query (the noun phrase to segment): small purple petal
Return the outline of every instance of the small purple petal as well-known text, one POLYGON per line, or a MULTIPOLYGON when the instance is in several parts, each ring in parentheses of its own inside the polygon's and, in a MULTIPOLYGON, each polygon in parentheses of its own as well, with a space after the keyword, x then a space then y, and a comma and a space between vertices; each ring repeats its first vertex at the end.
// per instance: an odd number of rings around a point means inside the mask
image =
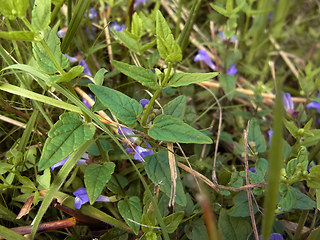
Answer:
POLYGON ((100 195, 96 200, 96 202, 110 202, 110 199, 106 196, 104 196, 100 195))
POLYGON ((194 60, 194 62, 200 61, 204 61, 211 69, 215 70, 216 67, 209 56, 205 50, 201 49, 198 52, 198 53, 193 60, 194 60))
MULTIPOLYGON (((118 131, 118 134, 121 135, 135 135, 135 134, 131 129, 124 127, 120 126, 117 131, 118 131)), ((131 142, 135 143, 138 139, 138 137, 127 137, 131 142)))
POLYGON ((121 32, 125 29, 125 25, 123 24, 124 25, 120 25, 116 22, 118 21, 114 21, 110 23, 109 27, 114 29, 115 30, 119 32, 121 32))
POLYGON ((69 60, 71 64, 79 61, 78 60, 76 57, 74 57, 70 56, 66 54, 64 54, 69 60))
POLYGON ((131 147, 127 147, 125 150, 127 154, 133 153, 134 151, 131 147))
POLYGON ((271 144, 271 140, 273 135, 273 131, 272 130, 268 130, 267 132, 269 136, 269 144, 271 144))
POLYGON ((284 91, 283 96, 283 104, 286 111, 291 114, 293 111, 294 113, 294 106, 291 95, 289 94, 291 93, 285 93, 284 91))
POLYGON ((95 9, 94 8, 90 8, 89 11, 89 16, 88 14, 89 18, 89 19, 93 19, 98 17, 98 15, 95 9))
MULTIPOLYGON (((316 101, 313 101, 305 106, 308 108, 312 108, 317 109, 317 110, 320 114, 320 102, 316 101)), ((318 98, 320 98, 320 92, 318 95, 318 98)))
POLYGON ((144 109, 146 105, 149 104, 149 100, 147 99, 141 99, 139 102, 142 106, 144 109))
POLYGON ((283 239, 282 235, 278 234, 279 233, 274 233, 273 235, 272 233, 269 239, 270 240, 283 240, 283 239))
POLYGON ((66 162, 70 156, 70 154, 68 157, 57 163, 51 166, 51 169, 52 171, 57 167, 63 166, 66 162))
MULTIPOLYGON (((86 99, 83 98, 82 101, 87 108, 90 109, 91 109, 91 106, 86 99)), ((93 99, 93 96, 90 94, 87 95, 92 99, 93 99)))
MULTIPOLYGON (((87 164, 86 161, 89 160, 88 154, 86 153, 84 154, 83 154, 80 160, 77 160, 79 161, 75 164, 78 165, 85 165, 87 164)), ((51 167, 52 171, 57 167, 63 166, 66 162, 70 156, 70 154, 68 157, 61 161, 57 163, 52 166, 51 167)))
POLYGON ((224 41, 228 40, 227 39, 223 32, 219 32, 219 34, 220 38, 224 41))
POLYGON ((228 70, 227 68, 226 74, 229 75, 235 75, 238 71, 235 64, 232 64, 230 68, 228 70))
POLYGON ((64 28, 61 29, 57 31, 57 35, 59 38, 63 38, 64 37, 66 33, 66 29, 64 28))
POLYGON ((92 76, 91 72, 87 64, 83 58, 80 62, 80 65, 84 67, 83 73, 89 76, 92 76))
POLYGON ((255 171, 255 167, 251 167, 250 166, 249 171, 255 174, 257 174, 256 169, 255 171))
MULTIPOLYGON (((140 162, 144 161, 143 158, 148 155, 152 155, 153 154, 153 150, 151 149, 144 148, 139 146, 136 146, 135 150, 136 150, 134 157, 134 159, 140 161, 140 162)), ((146 142, 146 145, 150 148, 151 148, 150 144, 146 142)))
POLYGON ((230 41, 231 43, 235 43, 237 40, 237 38, 234 34, 232 37, 231 35, 230 41))
POLYGON ((136 0, 134 4, 134 8, 135 8, 141 4, 147 1, 148 0, 136 0))
MULTIPOLYGON (((82 205, 89 202, 89 197, 88 197, 86 188, 80 188, 74 192, 73 195, 76 196, 74 204, 76 209, 80 209, 82 205)), ((96 201, 105 202, 110 202, 109 198, 105 196, 100 195, 97 199, 96 201)))

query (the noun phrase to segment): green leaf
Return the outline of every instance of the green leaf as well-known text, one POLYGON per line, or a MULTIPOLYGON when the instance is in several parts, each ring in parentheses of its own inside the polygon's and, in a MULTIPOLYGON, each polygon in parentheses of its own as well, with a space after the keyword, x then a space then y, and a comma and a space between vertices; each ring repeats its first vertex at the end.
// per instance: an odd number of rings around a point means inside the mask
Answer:
MULTIPOLYGON (((248 200, 247 193, 243 191, 234 196, 233 201, 234 204, 233 207, 227 210, 226 211, 229 216, 236 217, 246 217, 250 216, 249 204, 248 200)), ((252 201, 254 215, 255 214, 259 211, 258 210, 257 206, 254 201, 252 201)))
POLYGON ((192 221, 188 221, 190 222, 189 224, 185 226, 185 232, 188 237, 188 239, 194 239, 209 240, 208 232, 204 223, 203 219, 200 218, 192 221), (192 230, 191 231, 191 232, 188 231, 192 230))
POLYGON ((307 176, 307 185, 309 188, 313 188, 320 189, 320 165, 315 166, 311 167, 310 172, 307 176))
POLYGON ((218 222, 218 226, 224 238, 222 239, 235 240, 241 240, 246 239, 246 238, 250 233, 252 229, 252 228, 249 222, 242 218, 238 218, 232 217, 227 215, 227 210, 223 208, 220 211, 220 213, 218 222))
POLYGON ((166 21, 162 15, 160 11, 157 11, 156 22, 156 30, 157 44, 157 48, 161 57, 161 58, 165 59, 166 63, 170 62, 175 63, 173 62, 178 62, 182 60, 182 54, 180 46, 176 43, 168 25, 166 21))
POLYGON ((33 32, 29 31, 9 31, 11 32, 0 31, 0 38, 2 38, 10 40, 27 41, 36 41, 34 40, 38 37, 38 33, 33 32))
POLYGON ((182 211, 178 212, 176 212, 165 217, 163 220, 166 226, 168 233, 173 233, 177 228, 182 220, 184 216, 184 212, 182 211))
POLYGON ((156 140, 163 141, 172 142, 189 143, 208 144, 212 144, 212 139, 179 119, 169 115, 161 114, 155 118, 152 126, 148 131, 148 135, 149 135, 156 140))
POLYGON ((216 11, 222 15, 226 17, 229 17, 229 15, 227 11, 225 11, 227 10, 217 5, 211 3, 210 6, 216 11))
MULTIPOLYGON (((145 169, 148 176, 154 184, 160 186, 160 190, 164 192, 170 198, 171 190, 171 178, 169 162, 168 155, 168 151, 161 151, 156 154, 145 156, 145 169)), ((179 175, 179 171, 177 168, 176 190, 176 203, 182 206, 186 206, 187 201, 186 196, 184 192, 182 183, 179 175)))
POLYGON ((123 176, 119 174, 113 174, 111 178, 107 184, 107 188, 112 192, 116 194, 123 194, 123 190, 128 184, 129 183, 127 179, 123 176))
POLYGON ((100 68, 96 74, 95 73, 94 80, 95 84, 98 85, 102 86, 104 81, 104 74, 108 72, 105 68, 101 68, 101 70, 100 68))
MULTIPOLYGON (((278 202, 278 207, 280 211, 288 211, 290 210, 296 205, 297 197, 296 193, 290 185, 289 187, 287 187, 283 190, 280 192, 280 195, 281 199, 279 203, 278 202)), ((280 188, 281 190, 281 187, 280 188)))
POLYGON ((236 87, 236 77, 233 75, 232 75, 223 74, 219 75, 219 82, 227 97, 230 101, 231 101, 234 95, 236 87))
POLYGON ((210 79, 215 77, 220 74, 217 72, 213 72, 211 73, 175 73, 171 78, 168 84, 168 86, 175 87, 185 86, 196 83, 202 82, 210 79))
POLYGON ((112 59, 111 63, 114 67, 127 76, 137 81, 142 84, 142 85, 150 88, 154 90, 158 89, 157 78, 156 76, 151 70, 147 69, 137 66, 113 60, 112 59))
POLYGON ((297 126, 292 122, 285 119, 283 119, 284 123, 285 126, 290 133, 294 138, 298 138, 298 130, 299 130, 297 126))
MULTIPOLYGON (((24 240, 27 239, 18 233, 12 230, 0 225, 0 236, 4 238, 5 239, 11 239, 20 240, 24 240)), ((2 4, 1 2, 0 4, 2 4)))
POLYGON ((89 84, 90 89, 96 96, 100 100, 102 104, 106 106, 119 120, 128 125, 133 125, 140 116, 142 112, 142 105, 134 99, 131 98, 120 92, 113 89, 102 86, 92 85, 94 84, 89 84))
POLYGON ((254 144, 255 150, 258 152, 265 152, 267 148, 266 145, 265 137, 264 136, 261 132, 259 123, 257 119, 253 118, 254 119, 251 119, 249 123, 248 142, 250 145, 254 144))
POLYGON ((316 201, 317 209, 320 210, 320 189, 316 189, 316 201))
POLYGON ((11 20, 15 19, 17 17, 21 18, 25 18, 26 16, 26 12, 29 7, 29 1, 25 0, 0 0, 0 11, 3 15, 11 20))
POLYGON ((103 190, 106 185, 106 183, 110 180, 111 176, 114 172, 115 164, 111 162, 107 162, 102 165, 98 164, 91 164, 86 167, 84 175, 84 179, 85 185, 90 202, 90 204, 93 204, 99 196, 103 190))
POLYGON ((165 105, 163 106, 164 114, 169 115, 170 115, 181 120, 183 120, 186 108, 187 101, 185 96, 183 95, 177 97, 165 105))
POLYGON ((50 23, 51 11, 51 1, 35 0, 34 2, 34 6, 32 12, 32 21, 31 23, 33 28, 37 31, 43 31, 48 27, 50 23))
POLYGON ((304 194, 297 189, 293 187, 290 186, 290 187, 294 192, 295 190, 297 201, 296 199, 296 204, 292 207, 295 209, 306 210, 310 210, 317 207, 315 206, 317 206, 315 201, 311 199, 308 195, 304 194))
POLYGON ((54 82, 58 83, 63 82, 69 82, 80 75, 83 72, 84 68, 83 66, 79 65, 72 67, 67 73, 61 76, 54 76, 54 82))
POLYGON ((117 36, 117 37, 121 43, 125 45, 128 49, 134 52, 139 52, 140 46, 140 42, 134 38, 134 36, 126 30, 125 29, 121 32, 119 32, 113 29, 110 30, 117 36))
POLYGON ((81 146, 83 145, 83 143, 89 140, 93 137, 95 130, 95 126, 91 123, 87 124, 82 122, 82 119, 79 114, 75 113, 63 113, 59 118, 60 120, 55 123, 48 133, 48 137, 44 145, 42 154, 38 164, 39 171, 43 170, 64 159, 81 146))
POLYGON ((135 12, 132 17, 131 30, 131 32, 135 38, 139 41, 141 39, 142 35, 142 21, 139 16, 137 12, 135 12))
MULTIPOLYGON (((48 27, 44 32, 44 39, 42 39, 46 42, 56 61, 62 68, 67 68, 69 65, 69 60, 66 56, 61 53, 60 46, 60 41, 56 33, 58 25, 52 29, 48 27)), ((33 49, 33 53, 37 63, 41 70, 42 70, 49 74, 53 74, 57 72, 57 68, 48 56, 48 55, 41 43, 37 43, 33 42, 32 45, 33 49)))
POLYGON ((44 171, 43 175, 37 175, 37 182, 39 183, 40 187, 40 188, 38 187, 39 190, 48 190, 50 186, 51 178, 51 176, 50 169, 48 168, 44 171))
POLYGON ((122 200, 118 202, 118 208, 121 215, 124 219, 128 226, 133 230, 135 234, 138 234, 140 227, 139 223, 141 223, 142 211, 140 200, 137 196, 133 196, 128 199, 122 200), (129 220, 132 220, 138 223, 135 223, 129 220))
POLYGON ((317 228, 311 232, 312 233, 308 236, 307 240, 316 240, 320 239, 320 227, 317 228))

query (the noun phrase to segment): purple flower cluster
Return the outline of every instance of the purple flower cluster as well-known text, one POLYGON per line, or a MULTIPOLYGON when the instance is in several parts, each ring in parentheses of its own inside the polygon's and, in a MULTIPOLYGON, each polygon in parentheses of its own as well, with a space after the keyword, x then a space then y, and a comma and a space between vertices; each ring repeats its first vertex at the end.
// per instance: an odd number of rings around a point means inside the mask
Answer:
POLYGON ((125 29, 125 25, 124 24, 120 25, 119 25, 117 21, 114 21, 110 23, 109 27, 119 32, 121 32, 125 29))

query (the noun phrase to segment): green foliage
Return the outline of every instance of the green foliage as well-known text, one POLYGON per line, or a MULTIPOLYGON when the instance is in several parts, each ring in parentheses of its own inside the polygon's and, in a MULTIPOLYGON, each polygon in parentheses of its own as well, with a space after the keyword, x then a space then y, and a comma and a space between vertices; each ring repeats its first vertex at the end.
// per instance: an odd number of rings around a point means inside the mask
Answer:
POLYGON ((153 138, 160 141, 162 141, 188 143, 210 144, 212 142, 211 138, 207 136, 199 131, 193 128, 179 119, 169 115, 161 114, 155 118, 153 124, 148 131, 148 134, 153 138))
POLYGON ((119 211, 121 215, 124 219, 127 224, 135 233, 136 234, 138 234, 140 227, 139 223, 141 222, 142 213, 142 209, 141 205, 140 200, 137 196, 133 196, 128 199, 122 200, 118 202, 118 205, 119 211))
POLYGON ((51 1, 34 0, 34 6, 32 12, 32 26, 35 31, 37 31, 41 32, 46 30, 50 23, 51 9, 51 1))
POLYGON ((89 140, 94 136, 95 128, 92 123, 84 124, 81 117, 75 113, 65 113, 60 116, 60 119, 50 130, 48 134, 48 137, 44 145, 43 152, 39 161, 38 166, 38 170, 43 170, 62 160, 68 156, 77 149, 85 142, 89 140))
POLYGON ((215 77, 220 73, 215 72, 211 73, 174 73, 170 80, 168 86, 173 87, 187 86, 188 85, 205 81, 215 77))
POLYGON ((236 86, 236 77, 233 75, 220 74, 219 77, 219 81, 222 87, 222 88, 227 96, 228 99, 231 100, 232 100, 235 92, 234 93, 236 86))
POLYGON ((0 12, 6 17, 7 17, 12 20, 18 17, 21 18, 27 17, 26 16, 26 12, 29 7, 29 1, 23 0, 1 0, 0 3, 0 12))
POLYGON ((90 165, 86 167, 84 175, 84 181, 87 191, 88 196, 90 201, 90 204, 93 204, 102 192, 105 187, 107 182, 110 180, 111 176, 114 172, 115 164, 111 162, 107 162, 102 165, 96 164, 90 164, 90 165))
POLYGON ((0 31, 0 38, 2 38, 10 40, 27 41, 35 41, 38 36, 38 34, 34 32, 28 31, 14 31, 8 32, 0 31))
POLYGON ((183 120, 185 113, 186 108, 187 100, 185 96, 181 95, 170 101, 170 102, 163 106, 164 114, 169 115, 170 115, 181 120, 183 120))

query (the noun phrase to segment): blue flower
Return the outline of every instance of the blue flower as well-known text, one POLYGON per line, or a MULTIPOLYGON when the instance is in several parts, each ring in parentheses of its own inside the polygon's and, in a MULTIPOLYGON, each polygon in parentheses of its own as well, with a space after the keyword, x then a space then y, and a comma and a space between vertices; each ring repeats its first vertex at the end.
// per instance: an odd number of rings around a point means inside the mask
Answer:
MULTIPOLYGON (((79 165, 86 165, 86 162, 89 158, 87 153, 85 153, 81 158, 76 164, 79 165)), ((66 162, 70 156, 70 154, 68 157, 57 163, 51 166, 51 169, 52 171, 57 167, 63 166, 66 162)))
MULTIPOLYGON (((91 106, 86 99, 83 98, 82 101, 87 108, 90 109, 91 109, 91 106)), ((93 99, 93 96, 90 94, 87 95, 92 99, 93 99)))
POLYGON ((205 50, 200 49, 198 52, 198 53, 193 60, 195 62, 199 61, 203 61, 213 70, 217 69, 216 68, 215 64, 214 64, 209 56, 205 50))
POLYGON ((68 28, 69 27, 63 27, 63 28, 57 31, 57 35, 59 38, 63 38, 65 35, 68 28))
POLYGON ((125 25, 124 24, 120 25, 116 22, 118 21, 114 21, 110 23, 109 27, 114 29, 115 30, 119 32, 120 32, 124 31, 122 30, 125 29, 125 25))
POLYGON ((255 171, 255 167, 251 167, 250 166, 249 171, 255 174, 257 174, 256 169, 255 171))
MULTIPOLYGON (((76 198, 75 199, 74 205, 76 209, 80 209, 82 205, 89 202, 89 198, 87 194, 86 188, 80 188, 73 193, 73 194, 76 198)), ((109 198, 105 196, 100 195, 96 200, 96 201, 105 202, 110 202, 109 198)))
POLYGON ((98 17, 98 15, 95 9, 94 8, 90 8, 89 11, 89 16, 88 14, 89 19, 93 19, 98 17))
MULTIPOLYGON (((223 41, 227 41, 227 39, 223 32, 219 32, 219 35, 222 40, 223 41)), ((232 43, 235 43, 237 41, 237 37, 234 35, 232 35, 230 39, 231 44, 232 43)))
POLYGON ((135 152, 134 159, 139 161, 142 162, 145 156, 150 155, 154 154, 153 153, 153 149, 152 151, 151 146, 148 142, 144 143, 146 144, 148 148, 144 148, 138 145, 136 146, 135 150, 136 150, 135 152))
POLYGON ((298 114, 297 113, 294 108, 294 102, 293 104, 292 98, 290 94, 291 93, 285 93, 284 91, 282 98, 283 96, 283 104, 285 109, 287 113, 293 117, 294 117, 298 114))
POLYGON ((269 136, 269 144, 271 144, 271 140, 273 135, 273 131, 272 130, 268 130, 267 132, 269 136))
POLYGON ((83 73, 89 76, 93 76, 92 75, 87 63, 86 63, 84 59, 83 58, 80 62, 80 65, 84 67, 83 73))
POLYGON ((141 107, 145 108, 145 106, 149 104, 149 100, 147 99, 142 99, 138 102, 143 106, 141 107))
POLYGON ((64 54, 69 60, 71 64, 76 63, 74 62, 78 62, 78 59, 75 57, 70 56, 66 54, 64 54))
POLYGON ((232 64, 230 68, 228 70, 227 68, 226 74, 229 75, 235 75, 238 71, 235 64, 232 64))
MULTIPOLYGON (((130 129, 129 128, 120 126, 117 131, 119 135, 135 135, 135 133, 130 129)), ((131 142, 135 143, 138 139, 138 137, 127 137, 131 142)))
MULTIPOLYGON (((312 108, 317 109, 317 110, 320 114, 320 102, 316 101, 313 101, 305 106, 308 108, 312 108)), ((320 92, 318 95, 318 98, 320 98, 320 92)))
POLYGON ((134 8, 135 8, 141 4, 147 1, 148 0, 136 0, 134 4, 134 8))

